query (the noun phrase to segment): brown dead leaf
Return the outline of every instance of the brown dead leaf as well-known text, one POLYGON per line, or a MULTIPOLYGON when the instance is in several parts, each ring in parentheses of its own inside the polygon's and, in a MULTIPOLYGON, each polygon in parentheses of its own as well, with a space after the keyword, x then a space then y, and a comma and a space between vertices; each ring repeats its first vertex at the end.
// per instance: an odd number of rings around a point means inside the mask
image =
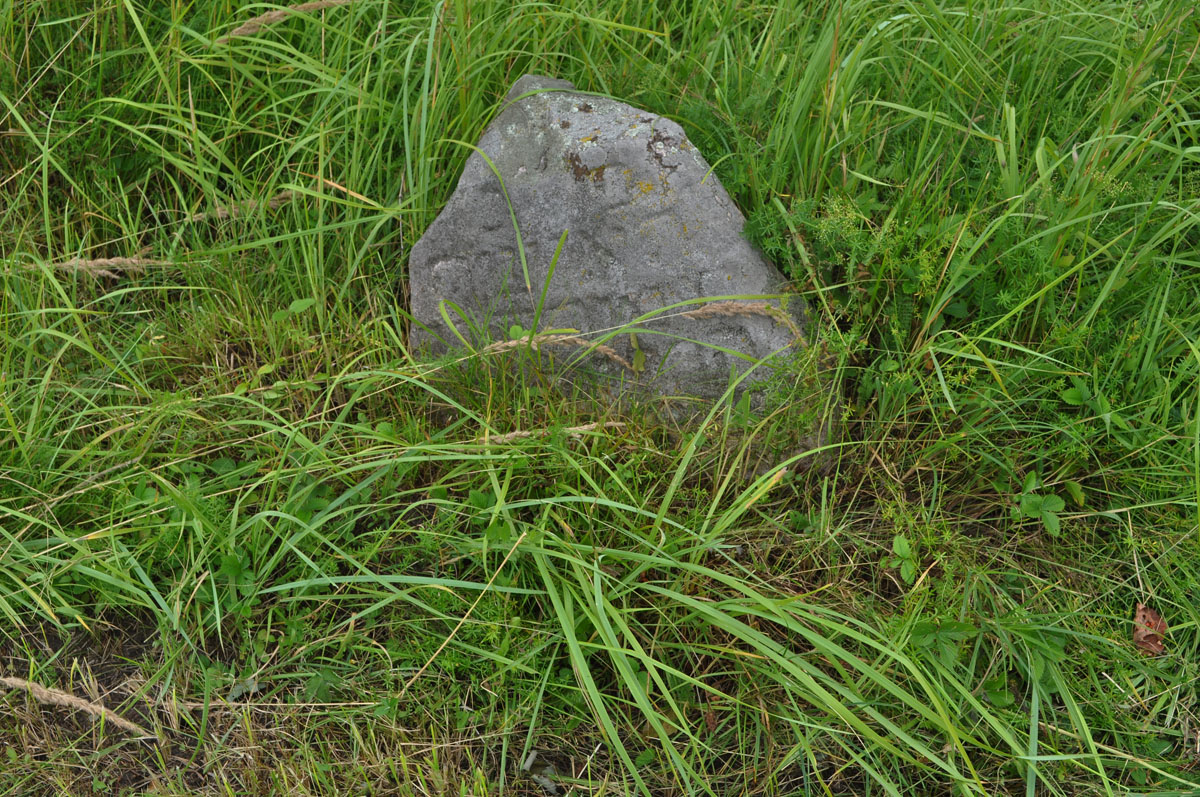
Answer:
POLYGON ((1155 610, 1141 603, 1137 603, 1134 620, 1133 641, 1138 648, 1149 655, 1162 655, 1165 651, 1163 637, 1167 632, 1168 628, 1166 623, 1155 610))

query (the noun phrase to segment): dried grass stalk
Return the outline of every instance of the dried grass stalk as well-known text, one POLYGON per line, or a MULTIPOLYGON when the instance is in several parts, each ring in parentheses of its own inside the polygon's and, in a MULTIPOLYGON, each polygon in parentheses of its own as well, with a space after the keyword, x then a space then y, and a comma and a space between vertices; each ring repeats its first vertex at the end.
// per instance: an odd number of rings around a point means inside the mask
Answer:
POLYGON ((45 687, 33 682, 14 677, 0 677, 0 687, 25 691, 37 702, 46 705, 51 705, 80 711, 105 721, 128 733, 139 736, 154 738, 155 734, 130 721, 123 718, 99 704, 90 702, 69 693, 45 687))
POLYGON ((264 28, 295 14, 316 11, 349 4, 354 0, 314 0, 316 1, 302 3, 262 14, 249 20, 214 42, 218 44, 223 44, 234 38, 251 35, 264 28))
POLYGON ((210 219, 219 220, 234 218, 257 211, 261 208, 273 210, 294 199, 294 191, 284 191, 264 202, 249 200, 237 203, 227 208, 220 206, 213 210, 194 214, 187 219, 188 222, 197 222, 210 219))
MULTIPOLYGON (((164 266, 173 265, 170 261, 166 261, 136 257, 119 257, 115 258, 84 259, 76 258, 59 263, 48 264, 53 269, 87 274, 93 277, 99 277, 118 278, 117 271, 140 273, 148 266, 164 266)), ((25 265, 25 270, 37 270, 37 265, 25 265)))
MULTIPOLYGON (((524 439, 535 436, 544 436, 555 430, 547 429, 527 431, 517 431, 498 436, 482 437, 475 439, 472 443, 502 444, 520 439, 524 439)), ((627 425, 622 422, 606 422, 602 423, 598 422, 575 427, 569 427, 562 430, 568 434, 574 435, 598 429, 623 428, 627 425)))
POLYGON ((787 327, 797 341, 804 341, 803 334, 792 318, 780 308, 767 302, 722 301, 709 303, 698 309, 681 313, 684 318, 699 319, 717 317, 746 316, 755 315, 770 318, 787 327))
POLYGON ((534 336, 531 340, 527 338, 522 338, 494 343, 481 350, 481 354, 503 351, 529 345, 536 350, 544 346, 573 346, 584 347, 599 353, 630 371, 634 370, 631 364, 620 355, 612 348, 602 344, 598 344, 578 336, 567 334, 546 334, 534 336))

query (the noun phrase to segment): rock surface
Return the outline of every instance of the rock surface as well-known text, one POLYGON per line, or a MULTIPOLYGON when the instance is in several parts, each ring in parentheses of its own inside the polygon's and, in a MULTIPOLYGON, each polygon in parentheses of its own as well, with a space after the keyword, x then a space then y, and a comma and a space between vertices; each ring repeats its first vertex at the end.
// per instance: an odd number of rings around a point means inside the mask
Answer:
POLYGON ((579 332, 545 340, 539 351, 623 385, 639 384, 662 395, 715 397, 727 387, 732 369, 740 371, 750 360, 713 348, 718 347, 758 359, 789 349, 799 333, 804 311, 797 296, 781 311, 779 301, 762 297, 781 292, 783 278, 741 234, 744 220, 705 161, 677 123, 614 100, 580 93, 568 82, 527 74, 512 86, 503 109, 480 138, 478 151, 470 155, 453 196, 409 254, 409 281, 414 323, 410 340, 415 350, 441 351, 462 345, 444 322, 439 303, 460 308, 467 318, 449 311, 456 328, 475 346, 508 339, 512 325, 544 331, 572 329, 579 332), (536 312, 562 232, 568 233, 547 290, 539 319, 536 312), (644 319, 668 306, 704 297, 713 300, 674 308, 644 319), (582 338, 608 346, 608 352, 581 347, 582 338))

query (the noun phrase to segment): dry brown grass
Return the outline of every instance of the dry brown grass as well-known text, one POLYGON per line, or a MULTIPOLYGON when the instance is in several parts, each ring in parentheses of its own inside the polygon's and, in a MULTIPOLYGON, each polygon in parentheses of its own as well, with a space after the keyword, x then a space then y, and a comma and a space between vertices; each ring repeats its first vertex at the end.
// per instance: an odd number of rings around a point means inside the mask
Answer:
POLYGON ((302 3, 262 14, 249 20, 215 41, 215 44, 223 44, 234 38, 251 35, 265 28, 294 14, 311 12, 349 4, 354 0, 315 0, 311 2, 302 3))
POLYGON ((721 301, 707 304, 697 309, 680 313, 684 318, 699 319, 718 317, 749 316, 753 315, 770 318, 787 327, 797 341, 804 341, 803 333, 788 314, 780 308, 767 302, 729 301, 721 301))
MULTIPOLYGON (((556 430, 550 429, 540 429, 536 430, 522 430, 500 435, 480 437, 471 442, 477 444, 490 444, 497 445, 537 436, 545 436, 556 430)), ((570 435, 576 435, 600 429, 625 429, 626 423, 613 421, 600 423, 600 422, 565 428, 560 431, 570 435)))
POLYGON ((481 350, 480 354, 494 353, 521 347, 527 345, 536 350, 546 346, 571 346, 582 347, 595 351, 630 371, 634 371, 633 366, 612 348, 602 344, 598 344, 576 335, 564 334, 535 335, 532 339, 522 338, 494 343, 481 350))
MULTIPOLYGON (((170 261, 166 261, 141 257, 117 257, 113 258, 96 258, 92 259, 76 258, 58 263, 47 264, 48 267, 57 270, 85 274, 94 278, 102 277, 117 278, 120 272, 140 273, 150 266, 166 266, 175 265, 170 261)), ((22 266, 26 270, 37 270, 38 266, 34 264, 22 266)))
POLYGON ((0 687, 11 690, 20 690, 25 692, 33 699, 41 704, 61 707, 85 713, 114 726, 130 734, 143 737, 154 738, 155 734, 130 721, 123 718, 100 704, 91 702, 64 691, 48 688, 36 683, 16 677, 0 677, 0 687))
POLYGON ((220 206, 211 211, 195 213, 186 220, 191 223, 208 220, 224 220, 255 212, 263 208, 273 210, 291 201, 295 195, 293 191, 284 191, 264 202, 251 200, 236 203, 228 207, 220 206))

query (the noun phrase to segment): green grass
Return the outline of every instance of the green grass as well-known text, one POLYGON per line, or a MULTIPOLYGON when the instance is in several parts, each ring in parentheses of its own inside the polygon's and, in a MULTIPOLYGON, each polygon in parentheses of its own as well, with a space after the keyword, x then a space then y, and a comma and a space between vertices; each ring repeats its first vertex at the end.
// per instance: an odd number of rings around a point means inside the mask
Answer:
POLYGON ((1200 789, 1200 567, 1200 16, 1191 2, 651 3, 358 2, 294 15, 250 34, 216 41, 273 5, 207 0, 0 3, 0 672, 99 703, 156 734, 144 740, 17 690, 2 693, 0 789, 13 794, 543 794, 546 781, 571 794, 1188 794, 1200 789), (749 219, 748 233, 807 296, 814 320, 809 362, 774 383, 760 410, 718 401, 701 423, 680 427, 646 407, 611 408, 561 390, 509 352, 422 362, 406 352, 405 255, 448 197, 469 151, 516 76, 549 73, 679 120, 749 219), (1152 605, 1169 624, 1165 656, 1148 656, 1131 642, 1135 603, 1152 605))

